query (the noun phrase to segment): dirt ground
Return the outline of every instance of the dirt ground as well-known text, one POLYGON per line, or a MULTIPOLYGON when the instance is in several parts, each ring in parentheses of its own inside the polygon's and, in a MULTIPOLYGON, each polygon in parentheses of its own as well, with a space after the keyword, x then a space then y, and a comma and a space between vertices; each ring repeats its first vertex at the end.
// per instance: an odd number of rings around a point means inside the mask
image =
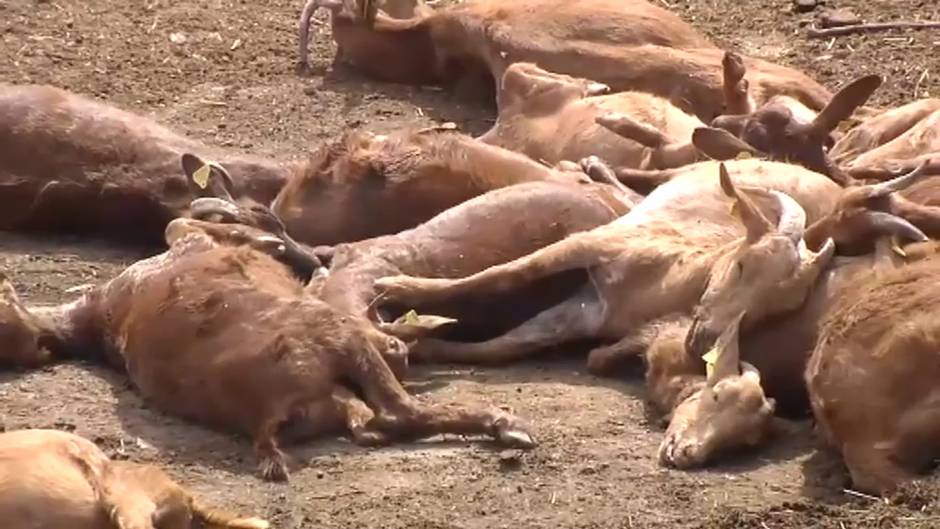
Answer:
MULTIPOLYGON (((249 442, 169 418, 147 408, 120 376, 96 367, 70 364, 30 373, 0 373, 0 412, 7 428, 48 427, 71 430, 93 439, 112 456, 159 463, 213 504, 270 518, 279 528, 556 528, 783 528, 940 527, 937 477, 909 489, 899 507, 843 494, 844 472, 836 459, 816 451, 809 422, 791 424, 760 454, 740 454, 735 463, 700 472, 669 471, 655 464, 662 428, 646 414, 641 380, 605 381, 584 374, 582 357, 491 369, 417 369, 411 390, 433 400, 505 404, 530 420, 541 446, 524 454, 496 451, 489 444, 453 438, 368 451, 341 440, 325 440, 290 449, 296 465, 290 484, 269 484, 258 480, 249 442)), ((143 0, 0 0, 0 82, 52 84, 99 97, 154 117, 204 141, 249 152, 292 158, 347 127, 366 127, 377 132, 449 119, 470 133, 484 130, 492 118, 489 110, 460 104, 439 90, 374 83, 330 65, 334 50, 325 23, 315 27, 315 69, 309 77, 295 75, 297 0, 143 0)), ((720 42, 753 55, 802 67, 832 88, 861 73, 878 72, 889 78, 874 102, 885 106, 940 93, 940 33, 885 33, 820 41, 807 39, 801 32, 814 15, 792 15, 789 0, 662 0, 720 42)), ((69 300, 68 288, 108 279, 142 252, 74 239, 25 237, 0 233, 0 265, 31 304, 69 300)), ((828 4, 851 8, 866 19, 940 18, 936 0, 832 0, 828 4)))

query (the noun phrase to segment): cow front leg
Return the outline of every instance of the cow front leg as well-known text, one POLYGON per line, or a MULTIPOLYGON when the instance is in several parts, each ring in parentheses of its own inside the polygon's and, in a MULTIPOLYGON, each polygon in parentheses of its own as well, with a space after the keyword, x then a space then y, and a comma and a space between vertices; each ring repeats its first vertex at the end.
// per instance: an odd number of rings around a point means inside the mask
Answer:
POLYGON ((348 376, 360 387, 369 406, 377 414, 365 426, 370 429, 379 431, 391 438, 402 439, 417 439, 440 434, 483 435, 491 436, 503 445, 525 448, 533 447, 536 443, 526 429, 516 417, 499 409, 483 409, 454 405, 427 405, 416 400, 405 391, 378 351, 369 348, 360 352, 348 366, 348 376))
POLYGON ((425 278, 402 275, 377 279, 373 284, 377 291, 383 293, 385 299, 412 306, 443 301, 458 296, 470 293, 494 293, 508 291, 552 274, 574 269, 590 267, 607 257, 621 253, 621 248, 597 237, 591 232, 574 234, 562 240, 510 262, 494 266, 470 276, 457 279, 425 278))

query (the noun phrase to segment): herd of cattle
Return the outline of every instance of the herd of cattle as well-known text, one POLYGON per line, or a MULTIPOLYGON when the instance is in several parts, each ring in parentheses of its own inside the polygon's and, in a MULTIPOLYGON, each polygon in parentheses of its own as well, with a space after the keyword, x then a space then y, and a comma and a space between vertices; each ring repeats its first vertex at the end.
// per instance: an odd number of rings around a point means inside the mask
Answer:
MULTIPOLYGON (((537 442, 524 423, 505 410, 420 403, 400 385, 410 361, 497 365, 523 359, 553 345, 589 341, 588 371, 612 377, 631 364, 644 363, 650 400, 670 421, 658 454, 662 465, 689 469, 766 441, 774 415, 813 414, 818 433, 846 462, 855 489, 886 495, 940 457, 940 321, 931 317, 940 304, 940 257, 932 237, 940 237, 940 164, 940 100, 920 100, 892 110, 865 106, 882 81, 873 74, 848 83, 834 94, 797 70, 721 50, 679 17, 644 0, 475 0, 433 9, 420 0, 307 0, 299 24, 301 65, 306 63, 310 19, 320 7, 330 10, 339 59, 377 79, 493 93, 499 113, 493 128, 476 139, 444 126, 379 135, 356 129, 312 150, 305 162, 292 164, 210 148, 141 116, 50 86, 0 86, 0 229, 23 232, 79 232, 160 245, 167 248, 61 306, 25 306, 5 277, 0 282, 0 362, 30 368, 65 359, 100 361, 127 374, 137 391, 161 411, 252 437, 264 479, 289 478, 282 441, 344 433, 359 445, 377 445, 447 433, 489 436, 505 446, 532 448, 537 442)), ((73 435, 44 429, 0 433, 0 516, 9 527, 142 528, 182 529, 197 519, 211 527, 266 528, 267 522, 209 511, 155 468, 108 460, 92 443, 73 435)))

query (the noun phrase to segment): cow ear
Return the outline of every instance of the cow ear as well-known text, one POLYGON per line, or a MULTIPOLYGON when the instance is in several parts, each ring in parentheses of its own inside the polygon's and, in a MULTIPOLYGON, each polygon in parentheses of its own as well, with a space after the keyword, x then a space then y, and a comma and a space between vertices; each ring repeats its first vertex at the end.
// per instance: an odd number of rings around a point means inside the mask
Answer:
POLYGON ((394 321, 389 323, 378 323, 379 329, 388 334, 396 337, 406 342, 417 340, 425 337, 438 328, 457 322, 456 319, 446 317, 431 315, 418 315, 412 310, 394 321))
POLYGON ((749 144, 725 130, 711 127, 698 127, 693 133, 692 142, 699 151, 713 159, 720 161, 732 160, 738 158, 742 155, 747 156, 760 156, 762 153, 749 144))
POLYGON ((180 160, 182 169, 191 192, 198 198, 211 197, 219 198, 234 202, 234 185, 231 175, 219 163, 204 160, 195 154, 184 153, 180 160))

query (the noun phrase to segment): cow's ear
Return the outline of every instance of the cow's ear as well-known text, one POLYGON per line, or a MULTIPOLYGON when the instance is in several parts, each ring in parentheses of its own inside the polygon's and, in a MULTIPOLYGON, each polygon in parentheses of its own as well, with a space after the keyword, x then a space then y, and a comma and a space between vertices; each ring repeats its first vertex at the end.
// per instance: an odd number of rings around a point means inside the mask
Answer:
POLYGON ((216 162, 204 160, 195 154, 184 153, 180 160, 182 169, 191 192, 197 197, 212 197, 224 199, 233 202, 235 193, 233 179, 226 169, 216 162))

